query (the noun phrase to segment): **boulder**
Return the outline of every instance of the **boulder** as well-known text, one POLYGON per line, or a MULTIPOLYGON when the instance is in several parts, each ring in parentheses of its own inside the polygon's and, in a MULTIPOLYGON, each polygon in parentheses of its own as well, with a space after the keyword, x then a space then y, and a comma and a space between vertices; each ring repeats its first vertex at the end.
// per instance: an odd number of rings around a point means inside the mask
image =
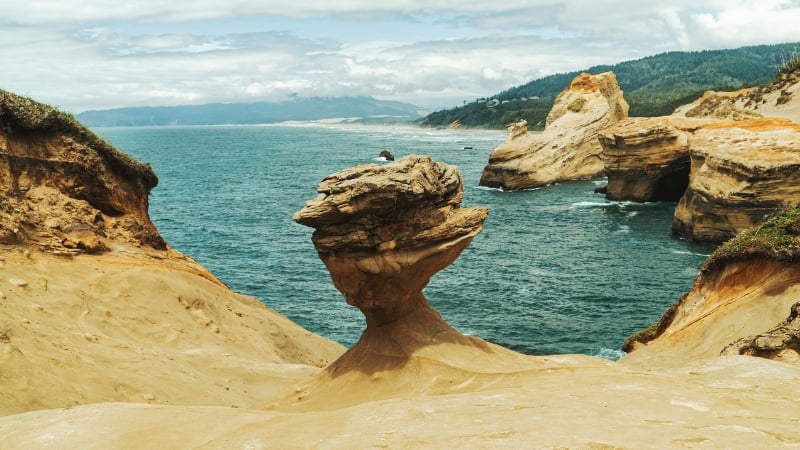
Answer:
POLYGON ((599 141, 603 149, 602 157, 608 181, 606 196, 609 200, 642 202, 659 201, 678 202, 688 185, 690 164, 688 141, 691 133, 710 121, 701 119, 693 119, 669 116, 650 118, 628 118, 599 132, 599 141))
POLYGON ((113 240, 163 250, 167 245, 151 222, 148 213, 149 191, 157 185, 158 179, 149 166, 138 162, 120 152, 75 121, 73 117, 49 106, 0 90, 0 189, 2 196, 0 207, 4 213, 0 218, 0 244, 34 244, 47 251, 64 254, 105 252, 113 240))
POLYGON ((756 119, 746 121, 724 122, 708 124, 694 132, 689 142, 691 162, 689 186, 677 206, 672 226, 673 231, 681 237, 701 242, 722 242, 733 237, 741 231, 761 223, 772 214, 800 203, 800 125, 785 119, 756 119))
POLYGON ((568 180, 587 178, 602 175, 604 168, 601 153, 602 149, 597 138, 598 131, 627 117, 628 107, 613 73, 607 72, 596 75, 581 74, 559 95, 547 117, 545 129, 542 133, 532 134, 527 132, 527 127, 511 126, 507 140, 493 151, 481 176, 480 185, 508 190, 515 190, 538 187, 568 180))

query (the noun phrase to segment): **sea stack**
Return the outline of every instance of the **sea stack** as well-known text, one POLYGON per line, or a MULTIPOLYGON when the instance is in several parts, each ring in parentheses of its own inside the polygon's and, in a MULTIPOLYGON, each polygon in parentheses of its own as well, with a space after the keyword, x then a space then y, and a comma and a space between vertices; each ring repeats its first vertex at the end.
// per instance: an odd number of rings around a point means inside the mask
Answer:
POLYGON ((628 117, 628 107, 612 71, 595 75, 581 74, 559 95, 547 117, 544 131, 540 134, 529 134, 526 127, 510 126, 508 139, 493 151, 481 176, 480 185, 508 190, 518 190, 543 186, 563 181, 587 178, 602 175, 604 166, 601 156, 602 148, 598 140, 598 131, 628 117))
POLYGON ((456 167, 434 161, 426 156, 409 155, 397 161, 383 165, 360 165, 328 176, 318 186, 319 196, 294 215, 294 221, 315 228, 312 240, 320 257, 328 269, 335 286, 344 296, 348 304, 358 307, 366 318, 366 329, 357 344, 327 369, 332 376, 354 369, 370 373, 403 366, 417 348, 442 342, 484 347, 483 341, 465 336, 451 327, 429 305, 422 291, 434 274, 451 264, 482 229, 489 210, 481 207, 462 208, 463 181, 456 167))

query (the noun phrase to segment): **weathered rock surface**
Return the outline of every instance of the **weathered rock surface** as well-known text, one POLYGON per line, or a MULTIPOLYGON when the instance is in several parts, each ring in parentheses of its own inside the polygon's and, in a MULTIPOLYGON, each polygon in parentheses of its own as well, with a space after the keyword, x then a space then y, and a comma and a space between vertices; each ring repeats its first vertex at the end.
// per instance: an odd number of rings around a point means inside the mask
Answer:
POLYGON ((579 179, 597 176, 603 173, 604 167, 601 155, 602 148, 597 137, 598 131, 627 117, 628 108, 613 73, 607 72, 595 75, 581 74, 560 94, 547 117, 545 129, 541 134, 530 134, 525 127, 517 127, 510 131, 507 140, 492 152, 480 179, 480 185, 508 190, 516 190, 543 186, 562 181, 579 179))
POLYGON ((487 344, 480 340, 467 337, 453 329, 430 307, 422 292, 432 275, 451 264, 481 230, 488 211, 481 207, 461 208, 463 182, 457 167, 435 162, 425 156, 410 155, 387 165, 362 165, 328 176, 318 186, 319 195, 293 217, 297 222, 314 228, 313 241, 320 257, 328 269, 335 286, 344 296, 348 304, 358 307, 366 317, 367 327, 358 343, 326 370, 333 376, 350 370, 374 371, 403 366, 418 348, 444 342, 486 348, 487 344))
POLYGON ((772 117, 785 118, 800 123, 800 66, 792 70, 783 70, 776 75, 775 79, 766 85, 730 92, 709 91, 697 100, 689 104, 677 108, 674 114, 690 117, 708 117, 729 120, 745 120, 762 117, 772 117))
POLYGON ((758 228, 748 230, 722 246, 707 260, 692 289, 664 313, 661 319, 650 328, 628 338, 623 348, 630 353, 623 362, 651 367, 665 365, 679 366, 688 362, 728 354, 746 354, 800 364, 800 321, 797 316, 800 296, 800 207, 778 214, 758 228))
MULTIPOLYGON (((165 244, 148 217, 148 194, 158 181, 151 169, 122 154, 78 124, 71 117, 45 106, 0 90, 0 320, 0 416, 52 408, 65 408, 92 403, 129 402, 174 405, 250 406, 292 388, 296 380, 315 374, 344 351, 343 346, 312 334, 253 299, 234 293, 203 267, 165 244)), ((8 447, 6 430, 0 432, 0 447, 8 447)), ((125 447, 149 447, 139 442, 125 447)), ((109 448, 103 442, 90 445, 109 448)))
POLYGON ((0 244, 35 244, 44 250, 64 254, 105 252, 114 240, 163 250, 166 244, 150 221, 148 213, 148 194, 157 183, 157 177, 150 168, 121 153, 80 125, 71 117, 53 108, 0 90, 0 190, 3 196, 0 206, 0 244))
POLYGON ((677 202, 683 195, 689 182, 690 161, 689 152, 689 138, 692 132, 710 121, 701 119, 692 119, 668 116, 651 118, 628 118, 599 132, 599 140, 603 149, 602 156, 608 181, 606 196, 609 200, 642 202, 659 201, 670 201, 677 202))
POLYGON ((741 231, 761 223, 770 215, 789 207, 800 204, 800 125, 784 119, 758 119, 745 121, 711 123, 694 132, 689 142, 691 161, 689 186, 677 206, 672 226, 674 233, 689 239, 707 242, 722 242, 733 237, 741 231))

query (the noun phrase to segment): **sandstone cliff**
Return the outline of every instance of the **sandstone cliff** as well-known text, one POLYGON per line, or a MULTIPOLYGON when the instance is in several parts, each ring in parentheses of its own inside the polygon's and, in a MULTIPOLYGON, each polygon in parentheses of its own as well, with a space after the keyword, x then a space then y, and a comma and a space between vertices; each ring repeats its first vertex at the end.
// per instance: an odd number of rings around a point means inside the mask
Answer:
MULTIPOLYGON (((619 363, 582 355, 524 356, 457 332, 431 308, 421 291, 431 275, 451 263, 481 229, 487 210, 460 207, 463 184, 455 168, 416 156, 382 166, 363 166, 339 172, 320 183, 320 196, 295 217, 315 228, 313 242, 347 301, 363 310, 368 327, 358 344, 343 356, 341 346, 316 337, 252 300, 232 293, 202 267, 172 249, 157 249, 123 234, 101 236, 108 250, 96 255, 77 254, 71 257, 31 240, 0 245, 0 432, 2 447, 34 449, 59 448, 111 449, 146 448, 523 448, 527 447, 562 448, 790 448, 800 445, 796 388, 800 367, 780 361, 738 355, 718 356, 693 349, 704 347, 707 336, 721 336, 742 354, 771 353, 784 342, 790 351, 777 350, 784 362, 790 360, 793 339, 782 339, 797 321, 787 314, 762 314, 760 308, 783 310, 786 298, 797 298, 798 275, 789 267, 797 252, 777 242, 797 242, 796 214, 756 239, 746 239, 715 261, 739 265, 743 258, 761 257, 771 263, 755 267, 753 274, 733 273, 709 292, 698 292, 690 306, 715 295, 726 314, 693 316, 690 308, 678 311, 682 324, 702 323, 706 334, 687 333, 672 352, 658 337, 619 363)), ((473 305, 478 313, 483 305, 478 297, 473 305)), ((706 273, 718 273, 711 262, 706 273)))
POLYGON ((562 181, 593 177, 603 174, 604 167, 601 156, 602 149, 597 138, 598 131, 627 117, 628 106, 623 97, 613 73, 608 72, 596 75, 581 74, 559 95, 547 117, 545 129, 541 134, 529 134, 524 126, 513 128, 507 140, 492 152, 480 179, 480 185, 508 190, 516 190, 543 186, 562 181))
POLYGON ((702 97, 691 103, 677 108, 673 114, 690 117, 707 117, 730 120, 744 120, 762 117, 772 117, 785 118, 800 123, 800 64, 795 63, 793 67, 789 66, 777 74, 774 80, 765 85, 732 92, 707 91, 702 97))
POLYGON ((691 291, 665 312, 661 319, 650 328, 630 337, 625 344, 625 350, 631 352, 623 361, 650 367, 657 365, 680 365, 690 361, 728 354, 743 354, 765 357, 800 365, 800 327, 796 316, 800 303, 800 208, 795 208, 773 218, 762 225, 744 232, 718 249, 705 264, 691 291))
POLYGON ((0 244, 33 244, 50 252, 63 253, 95 253, 108 251, 110 241, 121 240, 164 250, 165 244, 148 217, 148 194, 157 183, 157 177, 150 168, 121 153, 78 124, 73 118, 50 107, 4 91, 0 91, 0 188, 3 194, 0 222, 0 244))
POLYGON ((253 299, 233 293, 203 267, 166 245, 148 217, 148 194, 158 181, 152 170, 121 153, 64 114, 45 106, 0 90, 0 250, 0 415, 102 402, 133 402, 161 404, 247 406, 291 387, 293 377, 310 376, 343 352, 340 345, 313 335, 253 299))
POLYGON ((608 181, 606 196, 609 200, 642 202, 659 201, 678 201, 683 195, 689 183, 690 162, 689 141, 692 132, 709 122, 708 120, 673 117, 658 117, 654 118, 628 118, 600 131, 598 137, 603 149, 602 156, 608 181))
POLYGON ((789 207, 800 204, 800 125, 784 119, 758 119, 746 121, 726 122, 709 124, 694 132, 689 142, 691 157, 690 181, 687 189, 677 206, 672 226, 674 233, 696 241, 721 242, 734 237, 737 233, 761 223, 770 215, 789 207))

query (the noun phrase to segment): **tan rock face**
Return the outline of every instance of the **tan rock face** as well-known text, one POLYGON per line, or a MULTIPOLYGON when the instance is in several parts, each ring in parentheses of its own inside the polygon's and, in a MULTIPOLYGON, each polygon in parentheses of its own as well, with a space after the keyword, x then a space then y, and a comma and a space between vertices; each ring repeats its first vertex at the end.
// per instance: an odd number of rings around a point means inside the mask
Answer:
POLYGON ((800 207, 782 212, 758 227, 746 231, 719 247, 705 263, 692 289, 664 313, 661 319, 651 327, 631 337, 625 342, 624 349, 630 353, 623 361, 648 365, 679 365, 685 362, 721 355, 753 355, 800 365, 800 322, 798 318, 800 287, 800 207))
POLYGON ((603 148, 602 156, 608 181, 606 195, 610 200, 643 202, 654 201, 678 201, 688 185, 690 164, 689 151, 689 135, 708 121, 700 119, 691 119, 676 117, 657 117, 655 118, 628 118, 599 132, 599 140, 603 148))
POLYGON ((491 153, 488 164, 483 171, 480 184, 484 186, 513 190, 537 187, 563 181, 597 176, 603 173, 604 167, 601 157, 602 148, 597 139, 598 131, 627 117, 628 106, 623 97, 613 73, 607 72, 597 75, 581 74, 573 80, 570 86, 560 94, 548 116, 545 129, 541 134, 530 134, 523 130, 514 130, 505 142, 491 153))
POLYGON ((694 133, 690 140, 691 166, 690 182, 685 194, 678 204, 672 226, 674 233, 696 241, 721 242, 734 237, 738 232, 761 223, 771 214, 800 203, 800 125, 783 119, 761 119, 757 120, 709 124, 694 133))
POLYGON ((486 345, 454 331, 428 304, 422 291, 432 275, 452 263, 480 230, 487 215, 486 208, 460 208, 463 195, 463 182, 456 167, 432 161, 429 157, 412 155, 389 164, 359 166, 328 176, 318 186, 319 195, 293 217, 298 223, 317 228, 312 238, 320 257, 327 266, 334 284, 349 304, 358 307, 366 317, 367 328, 359 342, 328 370, 335 373, 352 369, 377 370, 403 364, 417 348, 437 342, 462 343, 466 345, 486 345))
POLYGON ((80 125, 67 115, 50 107, 0 90, 0 187, 3 197, 0 207, 0 244, 32 243, 55 253, 103 252, 111 241, 117 240, 163 249, 166 244, 151 223, 148 213, 148 194, 159 180, 150 168, 124 155, 80 125))

